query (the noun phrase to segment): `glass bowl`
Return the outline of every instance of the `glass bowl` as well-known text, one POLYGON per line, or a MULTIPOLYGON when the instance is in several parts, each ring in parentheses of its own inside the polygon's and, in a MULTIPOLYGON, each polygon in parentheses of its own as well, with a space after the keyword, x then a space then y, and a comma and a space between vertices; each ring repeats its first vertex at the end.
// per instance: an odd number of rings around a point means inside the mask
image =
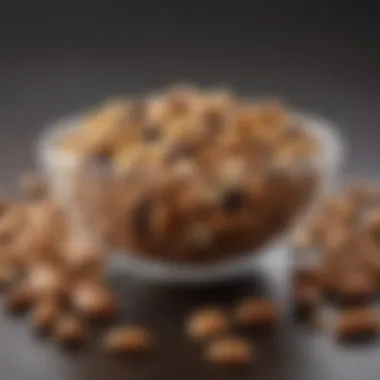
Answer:
MULTIPOLYGON (((318 117, 302 113, 297 113, 293 115, 319 143, 321 151, 311 162, 311 167, 317 170, 319 180, 318 185, 310 198, 302 206, 301 210, 296 217, 287 221, 286 227, 267 236, 264 241, 257 245, 255 249, 239 249, 239 253, 234 255, 227 255, 223 259, 206 262, 180 262, 168 259, 163 260, 156 257, 137 253, 137 249, 116 248, 115 244, 105 244, 110 254, 111 264, 121 268, 132 275, 152 281, 166 283, 191 285, 208 284, 230 280, 247 275, 260 266, 260 262, 269 257, 276 257, 271 263, 277 265, 283 265, 290 264, 290 259, 286 253, 291 246, 291 237, 294 231, 308 215, 318 199, 328 194, 335 186, 341 164, 343 159, 345 147, 339 134, 332 124, 318 117)), ((101 168, 92 166, 78 157, 58 149, 58 143, 62 137, 70 131, 81 126, 83 117, 80 115, 67 118, 52 124, 42 135, 38 143, 38 161, 45 176, 53 198, 66 210, 72 224, 77 228, 93 234, 95 238, 99 238, 99 233, 95 233, 88 213, 83 217, 87 202, 87 197, 78 198, 78 190, 86 182, 88 188, 95 190, 96 195, 93 202, 100 205, 102 203, 101 188, 95 184, 109 183, 115 177, 101 168)), ((150 173, 139 174, 144 182, 144 187, 148 187, 158 178, 162 179, 162 172, 157 175, 150 173)), ((278 168, 275 170, 288 170, 289 168, 278 168)), ((99 209, 106 217, 106 211, 99 209)))

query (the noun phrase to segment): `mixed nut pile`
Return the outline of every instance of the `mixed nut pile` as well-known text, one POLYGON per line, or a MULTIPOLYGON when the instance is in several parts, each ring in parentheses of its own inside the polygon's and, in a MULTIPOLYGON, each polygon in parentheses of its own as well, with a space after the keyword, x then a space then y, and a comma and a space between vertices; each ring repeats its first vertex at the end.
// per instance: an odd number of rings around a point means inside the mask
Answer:
POLYGON ((312 215, 309 222, 305 228, 299 231, 295 238, 297 267, 293 277, 293 294, 301 314, 314 316, 313 320, 335 333, 338 338, 353 338, 364 333, 374 333, 380 330, 380 312, 376 304, 376 297, 379 293, 380 267, 380 187, 370 183, 358 182, 347 186, 341 191, 320 205, 312 215))
MULTIPOLYGON (((118 304, 115 295, 106 280, 106 256, 101 246, 78 230, 73 231, 64 214, 50 198, 42 181, 37 175, 27 175, 22 178, 21 187, 24 196, 22 201, 14 202, 3 198, 1 204, 0 227, 0 285, 5 294, 5 306, 11 312, 16 313, 29 312, 36 333, 52 336, 58 344, 71 347, 85 344, 89 330, 90 321, 106 321, 110 323, 99 325, 103 330, 103 336, 100 340, 101 349, 110 354, 126 356, 146 353, 154 347, 156 341, 150 327, 136 324, 127 324, 117 325, 118 304)), ((184 335, 194 342, 203 342, 204 359, 212 363, 230 365, 246 365, 252 362, 257 354, 256 346, 246 337, 245 330, 274 325, 279 318, 273 302, 268 299, 247 298, 241 300, 229 311, 213 306, 196 310, 184 321, 184 335)))
POLYGON ((85 224, 91 227, 107 244, 158 260, 185 263, 207 263, 238 255, 245 251, 253 251, 276 233, 288 226, 289 222, 305 204, 317 188, 318 170, 314 165, 316 157, 321 153, 319 143, 306 126, 305 121, 276 101, 251 101, 224 91, 204 91, 191 87, 179 87, 137 99, 121 100, 109 103, 85 116, 81 125, 63 136, 56 147, 62 154, 77 157, 83 169, 78 176, 78 192, 71 206, 81 213, 85 224))

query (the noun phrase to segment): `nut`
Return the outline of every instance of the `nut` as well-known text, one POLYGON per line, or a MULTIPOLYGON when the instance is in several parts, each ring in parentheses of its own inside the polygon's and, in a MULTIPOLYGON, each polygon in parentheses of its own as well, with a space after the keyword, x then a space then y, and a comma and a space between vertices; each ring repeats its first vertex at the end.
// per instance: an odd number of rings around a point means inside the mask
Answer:
POLYGON ((206 349, 205 354, 206 360, 212 363, 223 365, 246 365, 252 362, 255 356, 256 352, 254 348, 244 340, 239 338, 231 337, 221 338, 212 342, 206 349))
POLYGON ((356 308, 343 311, 338 317, 336 325, 336 336, 341 339, 352 338, 377 332, 379 328, 379 319, 377 313, 375 309, 370 307, 363 308, 356 308))
POLYGON ((123 326, 114 328, 107 332, 103 340, 103 346, 106 351, 111 354, 126 354, 124 355, 133 354, 139 354, 144 353, 151 349, 152 343, 152 339, 150 333, 144 327, 138 326, 128 325, 130 326, 123 326))
POLYGON ((209 308, 205 309, 199 310, 190 316, 186 323, 186 331, 189 337, 194 340, 202 340, 216 336, 222 334, 226 332, 229 326, 229 320, 226 314, 221 310, 217 308, 209 308))
POLYGON ((376 293, 377 289, 375 278, 369 272, 359 271, 353 271, 355 272, 345 274, 340 284, 338 291, 339 295, 345 299, 358 300, 362 300, 367 301, 371 299, 376 293))
POLYGON ((38 263, 31 266, 27 278, 27 282, 30 288, 33 293, 38 298, 49 296, 60 296, 64 295, 67 291, 67 282, 64 273, 58 267, 47 264, 38 264, 38 263))
POLYGON ((76 309, 85 316, 92 319, 100 319, 112 317, 116 311, 116 301, 113 295, 106 286, 92 280, 87 280, 76 285, 73 290, 71 296, 73 305, 76 309))
POLYGON ((60 317, 57 321, 54 327, 54 335, 58 342, 65 344, 79 344, 84 342, 85 336, 85 332, 84 327, 80 319, 73 315, 67 314, 60 317))
POLYGON ((272 300, 266 299, 248 298, 240 301, 237 305, 234 312, 234 319, 237 325, 245 327, 252 327, 266 325, 273 326, 279 317, 277 309, 275 305, 272 300))

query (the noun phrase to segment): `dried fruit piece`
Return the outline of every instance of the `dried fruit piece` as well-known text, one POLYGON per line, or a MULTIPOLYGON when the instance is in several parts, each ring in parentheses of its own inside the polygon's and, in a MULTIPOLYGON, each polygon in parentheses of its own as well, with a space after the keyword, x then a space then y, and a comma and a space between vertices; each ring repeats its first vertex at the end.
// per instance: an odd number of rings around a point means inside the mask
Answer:
POLYGON ((143 327, 135 325, 128 325, 114 328, 107 332, 103 340, 103 346, 106 351, 111 354, 122 355, 139 354, 144 353, 151 349, 152 343, 152 339, 150 334, 148 330, 143 327))
POLYGON ((186 322, 186 331, 188 335, 191 339, 198 340, 202 340, 220 335, 224 333, 228 330, 229 325, 229 321, 228 317, 225 312, 224 312, 218 308, 204 308, 206 309, 199 310, 190 316, 186 322))
POLYGON ((212 363, 223 365, 234 365, 232 366, 241 365, 246 365, 250 364, 255 357, 256 351, 253 346, 243 339, 232 337, 225 338, 221 338, 212 342, 206 349, 205 354, 205 359, 212 363))

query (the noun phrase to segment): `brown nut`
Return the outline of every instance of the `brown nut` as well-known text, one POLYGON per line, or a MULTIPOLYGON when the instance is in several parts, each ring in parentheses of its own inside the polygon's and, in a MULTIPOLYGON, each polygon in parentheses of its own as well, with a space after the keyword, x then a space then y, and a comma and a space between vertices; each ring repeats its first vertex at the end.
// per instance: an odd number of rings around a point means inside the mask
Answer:
POLYGON ((32 172, 24 174, 20 179, 19 182, 20 189, 22 194, 29 199, 40 199, 46 195, 46 186, 40 175, 37 173, 32 172))
POLYGON ((75 316, 67 314, 60 317, 56 322, 54 329, 54 335, 58 342, 65 344, 79 344, 84 342, 85 336, 85 330, 82 321, 75 316))
POLYGON ((94 281, 89 280, 78 284, 74 288, 71 295, 73 306, 81 313, 85 316, 92 319, 100 319, 112 317, 116 311, 116 301, 114 296, 106 286, 94 281))
POLYGON ((223 365, 246 365, 250 364, 255 357, 256 351, 251 345, 244 340, 239 338, 229 337, 221 338, 212 342, 206 349, 205 354, 205 359, 212 363, 223 365))
POLYGON ((273 326, 279 318, 278 312, 276 307, 272 300, 266 299, 251 298, 247 298, 240 301, 236 306, 234 313, 234 319, 235 323, 239 326, 245 327, 268 326, 273 326))
POLYGON ((10 291, 7 298, 6 302, 6 306, 9 311, 15 313, 24 312, 28 310, 33 304, 35 300, 34 295, 30 288, 24 284, 21 284, 10 291))
POLYGON ((342 311, 337 320, 335 329, 335 333, 338 339, 349 339, 365 335, 372 334, 378 331, 379 327, 379 317, 378 313, 375 308, 367 307, 362 308, 356 308, 342 311))
POLYGON ((32 322, 33 326, 37 331, 42 332, 50 331, 55 325, 60 315, 61 309, 59 302, 55 299, 49 299, 49 298, 39 302, 36 306, 34 310, 33 309, 32 322))
POLYGON ((362 271, 353 271, 353 272, 345 274, 340 282, 338 290, 338 294, 344 299, 350 300, 367 301, 371 299, 377 293, 377 288, 375 279, 370 272, 362 271))
POLYGON ((152 339, 150 333, 144 327, 138 326, 128 325, 130 326, 123 326, 114 328, 107 332, 103 340, 103 346, 106 351, 111 354, 119 355, 138 354, 144 353, 151 349, 152 343, 152 339))
POLYGON ((192 339, 197 340, 201 340, 213 337, 222 334, 226 332, 229 326, 229 320, 227 315, 223 311, 218 308, 208 308, 206 309, 198 310, 187 319, 186 324, 186 331, 188 335, 192 339))

